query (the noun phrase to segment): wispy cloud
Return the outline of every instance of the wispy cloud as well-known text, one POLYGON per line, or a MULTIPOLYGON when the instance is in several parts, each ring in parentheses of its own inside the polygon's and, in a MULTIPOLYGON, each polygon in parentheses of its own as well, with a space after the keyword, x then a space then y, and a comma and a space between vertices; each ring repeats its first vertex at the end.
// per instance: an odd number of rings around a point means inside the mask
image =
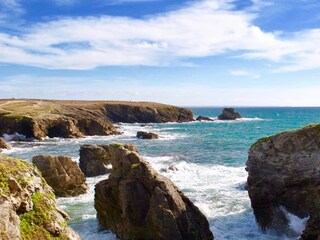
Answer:
MULTIPOLYGON (((320 61, 313 61, 319 58, 319 50, 317 42, 320 30, 307 31, 288 37, 273 33, 266 33, 252 23, 255 17, 252 11, 233 11, 231 0, 202 0, 190 4, 178 10, 152 16, 142 19, 137 19, 126 17, 115 17, 111 16, 93 17, 62 18, 55 20, 29 26, 27 31, 17 35, 12 35, 4 33, 0 34, 0 62, 33 66, 52 69, 90 69, 101 66, 143 65, 148 66, 164 66, 182 64, 186 64, 185 59, 213 56, 240 51, 244 53, 240 57, 253 59, 260 58, 279 62, 281 71, 288 71, 320 67, 320 61)), ((131 1, 129 0, 116 0, 120 1, 131 1)))
POLYGON ((260 77, 260 75, 247 70, 239 69, 235 70, 234 70, 230 72, 231 75, 239 77, 247 77, 255 79, 259 79, 260 77))

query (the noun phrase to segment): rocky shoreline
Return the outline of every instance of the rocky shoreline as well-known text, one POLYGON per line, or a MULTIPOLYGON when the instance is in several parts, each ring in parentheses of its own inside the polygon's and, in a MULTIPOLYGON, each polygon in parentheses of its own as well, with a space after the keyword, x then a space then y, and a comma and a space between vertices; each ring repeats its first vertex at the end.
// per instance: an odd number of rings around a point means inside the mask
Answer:
POLYGON ((0 135, 17 133, 22 134, 28 138, 41 139, 48 137, 54 137, 73 138, 96 135, 108 135, 121 134, 113 124, 118 122, 129 123, 153 123, 176 122, 188 122, 193 121, 193 114, 191 110, 157 103, 135 102, 107 102, 85 101, 62 101, 40 100, 0 100, 0 135))

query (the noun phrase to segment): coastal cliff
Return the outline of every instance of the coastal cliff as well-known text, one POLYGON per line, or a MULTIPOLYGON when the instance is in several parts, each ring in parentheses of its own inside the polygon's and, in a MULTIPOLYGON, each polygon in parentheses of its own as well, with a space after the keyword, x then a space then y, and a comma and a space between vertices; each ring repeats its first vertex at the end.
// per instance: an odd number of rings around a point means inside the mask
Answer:
POLYGON ((41 176, 39 170, 32 164, 19 159, 8 157, 4 155, 0 155, 0 239, 6 240, 17 239, 31 240, 34 239, 49 239, 80 240, 80 237, 71 228, 67 227, 67 215, 57 206, 54 194, 52 190, 41 176))
POLYGON ((12 134, 16 132, 24 135, 28 138, 42 139, 46 137, 61 137, 66 138, 81 137, 87 135, 109 135, 120 134, 112 123, 117 123, 121 122, 128 123, 132 123, 136 122, 143 123, 182 122, 193 121, 193 115, 191 110, 163 104, 139 102, 120 102, 86 101, 68 101, 34 100, 14 100, 0 100, 0 135, 6 134, 12 134))
POLYGON ((288 227, 289 220, 287 218, 283 208, 301 218, 309 218, 306 227, 301 236, 302 239, 320 239, 320 196, 319 192, 320 186, 320 124, 308 126, 298 130, 285 132, 261 139, 251 146, 247 163, 248 179, 248 191, 257 221, 264 230, 270 229, 285 233, 289 235, 293 234, 288 227))

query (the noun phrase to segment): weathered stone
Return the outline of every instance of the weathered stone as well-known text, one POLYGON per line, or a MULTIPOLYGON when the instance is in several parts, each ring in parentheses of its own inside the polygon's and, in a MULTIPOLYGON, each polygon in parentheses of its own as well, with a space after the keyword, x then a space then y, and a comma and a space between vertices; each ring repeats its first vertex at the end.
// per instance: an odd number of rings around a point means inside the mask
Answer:
POLYGON ((166 240, 198 239, 200 240, 213 239, 207 219, 193 203, 167 178, 157 173, 151 166, 151 165, 140 157, 132 145, 125 145, 116 144, 110 145, 109 150, 112 166, 112 171, 108 179, 98 183, 95 188, 95 206, 100 224, 107 229, 111 230, 121 239, 141 239, 166 240))
POLYGON ((0 153, 2 149, 11 149, 11 147, 4 139, 0 138, 0 153))
POLYGON ((222 112, 223 113, 218 116, 219 121, 220 120, 234 120, 239 118, 243 118, 242 117, 238 112, 235 112, 234 108, 224 108, 222 112))
POLYGON ((136 136, 138 137, 136 138, 143 139, 158 139, 159 137, 160 136, 156 134, 151 132, 147 132, 139 131, 136 136))
POLYGON ((85 176, 90 177, 107 174, 111 171, 107 166, 111 163, 110 161, 110 157, 108 151, 108 146, 100 145, 91 145, 87 144, 80 147, 80 157, 79 164, 81 169, 85 175, 85 176))
POLYGON ((293 234, 287 225, 288 220, 280 207, 284 207, 290 212, 300 217, 305 217, 310 216, 307 226, 301 237, 303 239, 320 239, 320 138, 320 124, 316 125, 311 125, 301 129, 280 133, 270 137, 262 138, 252 145, 249 151, 249 157, 247 162, 248 180, 248 191, 257 221, 264 230, 270 229, 275 229, 282 233, 293 234))
POLYGON ((46 240, 56 239, 71 240, 80 240, 80 238, 71 228, 67 227, 66 214, 61 214, 62 210, 58 207, 52 190, 43 179, 40 172, 33 164, 20 160, 1 155, 0 158, 0 171, 1 175, 0 182, 0 239, 7 240, 37 239, 46 240), (17 190, 12 192, 12 187, 17 190))
POLYGON ((214 121, 214 120, 208 117, 204 116, 198 116, 196 119, 196 121, 214 121))
POLYGON ((41 155, 33 157, 32 161, 38 168, 47 182, 54 190, 56 196, 61 197, 65 197, 76 196, 82 194, 86 192, 88 187, 86 183, 86 180, 84 175, 80 169, 77 163, 69 157, 63 156, 41 155))

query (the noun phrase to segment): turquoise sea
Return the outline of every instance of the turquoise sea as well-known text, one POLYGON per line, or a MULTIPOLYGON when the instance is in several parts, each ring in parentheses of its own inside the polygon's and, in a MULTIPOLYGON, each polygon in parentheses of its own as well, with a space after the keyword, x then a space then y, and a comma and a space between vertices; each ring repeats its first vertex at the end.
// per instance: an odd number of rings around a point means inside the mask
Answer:
MULTIPOLYGON (((224 239, 237 240, 254 239, 259 240, 288 239, 284 236, 276 236, 272 232, 264 233, 260 232, 259 228, 256 224, 247 193, 244 188, 247 176, 245 165, 247 158, 247 152, 251 144, 262 137, 286 130, 298 128, 310 124, 320 122, 320 108, 235 108, 245 117, 240 120, 230 121, 153 124, 142 125, 138 124, 119 124, 119 128, 124 134, 120 136, 96 137, 88 137, 80 139, 49 139, 27 143, 23 142, 13 142, 14 149, 6 152, 7 154, 29 160, 35 155, 44 154, 68 155, 78 161, 80 144, 107 144, 113 142, 131 143, 137 146, 142 156, 147 160, 160 172, 176 183, 182 190, 202 211, 207 217, 216 240, 224 239), (160 140, 140 140, 135 137, 136 132, 141 130, 154 132, 160 134, 160 140)), ((91 190, 86 194, 73 198, 62 198, 58 201, 71 218, 69 224, 85 239, 116 239, 113 234, 100 228, 95 217, 95 210, 93 206, 94 192, 94 184, 108 176, 102 176, 87 179, 91 190)), ((192 108, 195 116, 203 115, 216 118, 223 108, 202 108, 192 108)), ((306 219, 300 219, 288 213, 291 228, 296 231, 298 236, 303 230, 306 219)))

